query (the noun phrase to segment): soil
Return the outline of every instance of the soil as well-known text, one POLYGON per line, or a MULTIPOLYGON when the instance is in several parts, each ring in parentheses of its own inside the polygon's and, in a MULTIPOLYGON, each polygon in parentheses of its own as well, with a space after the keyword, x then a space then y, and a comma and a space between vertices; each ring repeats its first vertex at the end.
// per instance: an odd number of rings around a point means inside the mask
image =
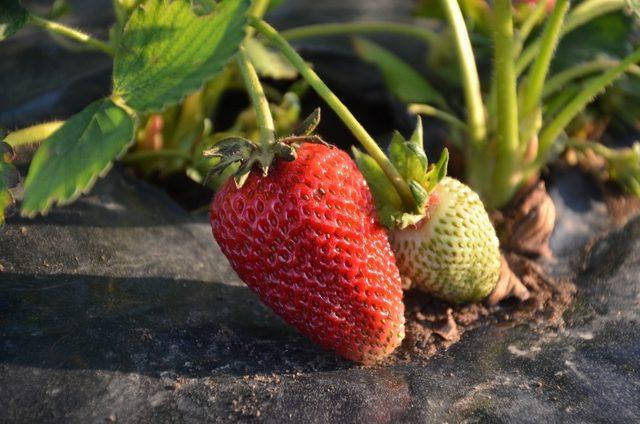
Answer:
MULTIPOLYGON (((511 269, 529 291, 530 297, 525 301, 520 301, 514 298, 506 299, 495 305, 483 303, 455 306, 434 298, 427 294, 413 290, 405 293, 405 303, 406 335, 403 344, 386 360, 384 364, 426 360, 456 344, 465 332, 488 325, 508 326, 527 325, 534 331, 542 333, 551 329, 562 329, 564 325, 563 314, 571 306, 576 290, 575 284, 570 281, 550 277, 539 263, 528 254, 512 252, 503 253, 511 269)), ((602 184, 601 189, 614 226, 621 229, 631 218, 640 214, 640 199, 630 196, 612 184, 602 184)), ((585 246, 585 254, 592 248, 593 243, 585 246)), ((538 240, 546 245, 548 236, 538 240)), ((509 211, 513 215, 517 215, 516 211, 509 211)))
POLYGON ((427 294, 414 291, 405 294, 406 337, 402 345, 385 363, 405 362, 428 359, 456 343, 465 332, 479 327, 491 325, 510 326, 525 324, 531 326, 533 331, 545 331, 551 328, 560 329, 564 326, 563 312, 570 306, 577 287, 571 281, 548 278, 540 265, 530 259, 520 255, 511 253, 505 255, 510 266, 530 292, 530 298, 524 302, 508 299, 494 306, 483 304, 474 304, 455 306, 433 298, 427 294))

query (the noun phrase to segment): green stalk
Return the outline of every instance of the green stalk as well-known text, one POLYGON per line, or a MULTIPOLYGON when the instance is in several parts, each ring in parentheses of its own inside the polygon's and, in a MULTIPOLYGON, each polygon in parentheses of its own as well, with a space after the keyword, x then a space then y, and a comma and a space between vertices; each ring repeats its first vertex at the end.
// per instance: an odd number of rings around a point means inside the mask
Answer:
POLYGON ((589 140, 575 139, 569 139, 566 143, 567 147, 571 147, 577 149, 581 151, 591 150, 597 154, 605 159, 609 160, 615 157, 615 150, 609 148, 602 144, 594 141, 589 140))
POLYGON ((496 160, 491 189, 489 193, 492 206, 501 207, 510 199, 515 189, 515 183, 512 178, 514 170, 518 165, 519 130, 516 79, 513 54, 513 25, 511 0, 495 0, 494 5, 494 43, 496 98, 497 141, 496 150, 496 160))
POLYGON ((254 0, 252 3, 248 12, 249 15, 259 18, 262 18, 265 14, 270 4, 270 0, 254 0))
POLYGON ((282 52, 310 85, 341 119, 368 152, 381 167, 398 192, 408 210, 415 210, 416 204, 408 184, 404 180, 381 149, 348 109, 319 77, 305 62, 302 58, 284 38, 270 25, 260 19, 249 17, 250 24, 282 52))
POLYGON ((47 20, 34 15, 30 15, 29 22, 34 25, 38 26, 52 32, 72 39, 90 47, 99 50, 112 56, 115 54, 115 49, 107 43, 94 38, 87 34, 59 23, 47 20))
MULTIPOLYGON (((587 0, 574 8, 568 15, 561 32, 560 38, 579 27, 598 17, 625 8, 625 0, 587 0)), ((519 58, 516 64, 516 70, 518 76, 534 61, 540 50, 543 41, 539 38, 530 43, 519 58)))
POLYGON ((59 129, 64 123, 64 121, 53 121, 46 123, 40 124, 14 131, 5 137, 4 141, 14 148, 17 148, 22 146, 41 142, 49 137, 59 129))
MULTIPOLYGON (((560 72, 547 80, 543 92, 543 97, 547 97, 561 90, 568 84, 575 80, 583 78, 599 71, 604 71, 615 67, 620 64, 620 60, 600 59, 575 65, 560 72)), ((640 77, 640 66, 631 64, 626 70, 626 72, 640 77)))
POLYGON ((547 2, 543 0, 537 2, 535 7, 527 17, 518 30, 515 37, 514 54, 514 58, 517 58, 521 53, 525 43, 534 28, 540 21, 546 13, 547 2))
POLYGON ((261 164, 265 167, 269 167, 272 157, 271 151, 275 141, 275 128, 273 119, 268 102, 256 71, 249 59, 243 46, 241 44, 237 56, 237 62, 247 90, 256 113, 256 122, 260 132, 260 146, 262 153, 261 164))
POLYGON ((486 127, 484 105, 482 99, 480 83, 473 50, 462 12, 457 0, 442 0, 442 5, 449 24, 453 31, 455 44, 459 62, 465 96, 469 133, 472 142, 475 146, 479 146, 485 142, 487 132, 486 127))
POLYGON ((320 24, 298 27, 280 32, 281 36, 290 41, 311 37, 328 36, 375 33, 393 34, 411 37, 419 39, 429 46, 440 41, 440 35, 434 31, 428 29, 407 24, 388 22, 355 22, 351 23, 336 23, 320 24))
POLYGON ((430 105, 424 104, 411 104, 407 106, 409 112, 415 114, 421 114, 432 117, 437 118, 449 124, 453 127, 461 130, 467 132, 470 130, 466 123, 462 121, 455 116, 451 114, 436 108, 430 105))
POLYGON ((528 74, 524 88, 522 107, 522 112, 525 117, 531 113, 539 106, 545 81, 550 67, 554 52, 558 44, 561 34, 561 30, 569 4, 568 0, 557 0, 557 2, 547 24, 544 29, 541 40, 541 48, 528 74))
POLYGON ((539 139, 539 149, 537 158, 534 166, 538 167, 543 165, 549 150, 568 124, 592 101, 594 97, 617 79, 630 65, 640 62, 640 47, 623 60, 616 66, 599 76, 592 79, 558 114, 544 129, 541 133, 539 139))

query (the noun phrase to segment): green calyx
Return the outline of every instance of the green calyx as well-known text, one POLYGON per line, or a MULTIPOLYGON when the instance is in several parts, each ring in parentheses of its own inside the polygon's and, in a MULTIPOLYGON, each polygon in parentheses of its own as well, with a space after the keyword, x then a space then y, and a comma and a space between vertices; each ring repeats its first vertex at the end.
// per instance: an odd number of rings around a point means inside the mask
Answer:
POLYGON ((320 109, 318 108, 307 117, 294 131, 292 135, 277 139, 268 144, 257 144, 250 140, 242 137, 231 137, 221 140, 210 149, 203 152, 203 156, 208 158, 215 157, 220 158, 219 162, 210 170, 205 180, 205 185, 212 175, 220 175, 231 165, 237 164, 238 168, 233 174, 236 187, 240 188, 245 182, 254 166, 258 166, 263 176, 267 175, 271 164, 277 159, 288 161, 294 161, 297 157, 296 150, 302 142, 325 143, 319 136, 313 134, 320 121, 320 109))
POLYGON ((388 151, 389 159, 398 172, 409 186, 416 206, 410 210, 405 204, 389 179, 378 163, 370 156, 353 147, 353 152, 357 166, 367 181, 374 198, 381 223, 390 229, 398 228, 402 229, 419 222, 425 215, 429 202, 430 195, 437 185, 446 175, 449 156, 448 150, 444 149, 437 163, 429 164, 423 145, 423 129, 421 121, 418 117, 417 127, 408 141, 398 131, 393 135, 388 151))

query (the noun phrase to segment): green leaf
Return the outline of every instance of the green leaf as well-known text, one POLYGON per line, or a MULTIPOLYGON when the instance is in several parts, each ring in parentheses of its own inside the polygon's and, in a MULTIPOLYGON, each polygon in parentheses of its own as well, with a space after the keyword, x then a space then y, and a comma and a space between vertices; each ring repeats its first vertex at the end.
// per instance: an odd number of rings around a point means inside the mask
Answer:
POLYGON ((391 161, 396 168, 406 181, 415 180, 421 183, 424 181, 425 176, 428 166, 428 159, 421 145, 414 142, 405 140, 400 133, 396 132, 391 141, 389 148, 389 156, 391 161))
POLYGON ((27 23, 28 17, 28 12, 21 4, 20 0, 0 0, 0 41, 2 41, 18 31, 27 23))
POLYGON ((383 170, 373 158, 355 148, 351 148, 357 165, 367 182, 374 199, 380 221, 383 225, 389 228, 393 227, 395 223, 395 216, 402 213, 403 207, 402 200, 383 170))
POLYGON ((298 75, 297 71, 281 53, 268 47, 260 40, 254 38, 250 38, 245 41, 244 45, 251 62, 260 76, 280 80, 295 79, 298 75))
POLYGON ((552 67, 556 72, 582 62, 589 61, 604 55, 611 58, 623 58, 630 52, 633 46, 634 28, 633 20, 623 12, 606 14, 593 20, 564 36, 560 43, 554 56, 552 67))
POLYGON ((177 103, 187 95, 197 90, 223 68, 236 52, 245 35, 246 13, 249 6, 249 0, 226 0, 218 5, 213 13, 200 17, 193 13, 189 0, 148 0, 134 11, 126 25, 115 55, 113 79, 114 94, 123 98, 129 106, 140 112, 156 111, 177 103))
POLYGON ((104 175, 110 168, 114 159, 122 155, 133 140, 135 121, 129 114, 110 100, 104 99, 93 103, 79 113, 70 118, 60 129, 43 142, 33 158, 25 183, 25 192, 21 213, 26 216, 33 216, 38 213, 44 213, 56 202, 61 205, 75 200, 80 194, 89 190, 94 184, 97 178, 104 175))
POLYGON ((191 0, 192 9, 196 15, 200 16, 205 15, 212 13, 215 9, 217 5, 216 1, 212 0, 191 0))
POLYGON ((19 182, 20 177, 18 171, 11 163, 15 155, 12 148, 6 143, 0 141, 0 225, 4 224, 6 209, 14 203, 13 195, 10 191, 10 189, 16 186, 19 182))
POLYGON ((444 97, 425 79, 413 68, 401 59, 384 48, 373 42, 360 38, 354 38, 354 46, 357 54, 364 60, 378 67, 380 70, 386 82, 388 88, 402 103, 426 103, 438 105, 442 107, 446 107, 444 97))

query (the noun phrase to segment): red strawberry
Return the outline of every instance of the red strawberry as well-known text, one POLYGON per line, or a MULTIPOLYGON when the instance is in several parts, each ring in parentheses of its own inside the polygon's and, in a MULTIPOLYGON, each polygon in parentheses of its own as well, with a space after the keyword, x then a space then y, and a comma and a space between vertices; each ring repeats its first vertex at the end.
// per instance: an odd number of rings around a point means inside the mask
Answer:
POLYGON ((292 161, 276 160, 265 177, 253 170, 241 188, 237 188, 232 178, 226 182, 214 198, 211 208, 211 223, 214 236, 239 276, 265 303, 286 321, 324 348, 332 349, 348 359, 367 364, 383 359, 398 346, 404 337, 404 310, 400 277, 384 228, 379 224, 374 204, 366 182, 349 156, 344 151, 319 144, 304 143, 297 149, 297 158, 292 161))

